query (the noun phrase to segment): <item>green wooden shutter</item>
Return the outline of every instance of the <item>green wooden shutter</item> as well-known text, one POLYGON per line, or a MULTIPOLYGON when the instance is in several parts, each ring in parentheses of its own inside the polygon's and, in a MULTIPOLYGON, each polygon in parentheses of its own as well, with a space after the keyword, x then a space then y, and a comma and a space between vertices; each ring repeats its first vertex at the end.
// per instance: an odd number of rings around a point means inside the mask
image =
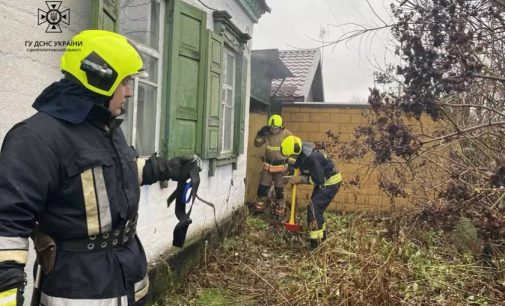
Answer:
POLYGON ((119 24, 118 20, 119 14, 119 4, 120 0, 93 0, 92 5, 92 29, 101 29, 115 32, 119 32, 119 24))
POLYGON ((235 139, 235 151, 236 155, 242 154, 244 151, 245 118, 246 106, 247 105, 246 96, 247 86, 249 78, 248 75, 248 62, 246 57, 242 55, 242 62, 239 71, 241 77, 239 82, 240 84, 237 88, 239 92, 237 100, 237 105, 235 114, 236 126, 235 132, 237 136, 235 139))
POLYGON ((167 157, 172 157, 180 155, 201 154, 201 149, 203 110, 203 103, 205 84, 205 78, 207 66, 205 62, 206 58, 206 13, 179 0, 175 0, 173 4, 173 13, 170 37, 169 76, 167 86, 168 90, 166 135, 168 135, 167 148, 167 157))
POLYGON ((219 153, 220 143, 220 123, 221 103, 222 81, 221 77, 223 50, 223 41, 222 36, 211 31, 208 31, 208 53, 207 64, 208 68, 207 73, 206 94, 205 103, 205 127, 203 130, 203 142, 204 144, 202 156, 207 159, 217 157, 219 153))

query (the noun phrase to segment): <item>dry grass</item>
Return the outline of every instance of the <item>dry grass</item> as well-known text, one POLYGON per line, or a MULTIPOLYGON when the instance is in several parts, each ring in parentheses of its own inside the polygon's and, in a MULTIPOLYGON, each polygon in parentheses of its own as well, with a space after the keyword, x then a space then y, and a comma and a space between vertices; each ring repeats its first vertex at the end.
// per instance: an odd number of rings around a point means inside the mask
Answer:
POLYGON ((339 216, 328 213, 327 218, 330 232, 327 240, 314 252, 307 249, 304 233, 293 234, 285 232, 282 227, 273 226, 268 216, 249 216, 243 222, 243 227, 239 235, 227 238, 220 248, 208 251, 200 267, 191 273, 179 291, 168 295, 157 305, 505 305, 505 257, 503 253, 495 255, 493 260, 484 262, 469 254, 461 254, 453 247, 448 235, 436 230, 424 230, 415 222, 367 218, 363 216, 339 216))

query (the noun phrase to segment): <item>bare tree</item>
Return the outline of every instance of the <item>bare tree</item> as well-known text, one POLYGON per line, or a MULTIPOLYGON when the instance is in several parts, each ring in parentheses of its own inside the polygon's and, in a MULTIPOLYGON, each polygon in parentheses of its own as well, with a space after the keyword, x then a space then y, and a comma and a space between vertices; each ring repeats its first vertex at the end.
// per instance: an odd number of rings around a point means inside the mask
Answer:
POLYGON ((504 58, 505 26, 505 0, 402 0, 390 5, 395 21, 391 28, 397 46, 396 53, 402 60, 395 70, 390 68, 376 74, 376 83, 400 84, 398 89, 380 90, 379 86, 370 89, 368 101, 375 114, 369 125, 356 130, 356 139, 344 146, 337 141, 329 143, 345 158, 361 158, 371 151, 377 168, 386 163, 395 168, 393 176, 379 182, 381 188, 394 197, 410 195, 413 202, 420 206, 422 217, 452 227, 455 220, 462 216, 470 219, 480 230, 481 237, 492 239, 503 239, 505 235, 505 189, 499 187, 505 186, 505 161, 503 157, 505 146, 505 62, 504 58), (430 202, 424 197, 413 197, 420 188, 431 192, 430 202), (412 118, 418 119, 417 124, 412 124, 412 118), (432 125, 429 119, 436 121, 432 125))

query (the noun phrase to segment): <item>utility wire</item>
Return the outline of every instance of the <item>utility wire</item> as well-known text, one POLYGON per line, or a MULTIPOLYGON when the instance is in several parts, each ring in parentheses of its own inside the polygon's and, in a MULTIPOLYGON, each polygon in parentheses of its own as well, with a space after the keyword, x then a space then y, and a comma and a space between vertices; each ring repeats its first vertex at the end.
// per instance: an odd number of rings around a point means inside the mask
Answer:
POLYGON ((198 0, 202 5, 208 9, 209 9, 213 11, 217 11, 217 10, 205 4, 203 1, 199 0, 198 0))

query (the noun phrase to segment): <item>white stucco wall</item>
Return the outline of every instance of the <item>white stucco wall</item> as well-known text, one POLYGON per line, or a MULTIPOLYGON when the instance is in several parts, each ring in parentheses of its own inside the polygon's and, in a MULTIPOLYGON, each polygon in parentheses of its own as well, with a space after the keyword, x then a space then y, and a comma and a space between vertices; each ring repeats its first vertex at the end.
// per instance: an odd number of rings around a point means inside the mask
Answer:
POLYGON ((0 141, 4 138, 5 134, 12 125, 34 113, 31 105, 40 92, 51 83, 61 77, 59 66, 59 58, 63 52, 28 52, 24 41, 41 41, 68 40, 80 30, 90 27, 91 21, 90 17, 91 11, 88 1, 68 0, 64 1, 60 11, 70 7, 71 19, 70 27, 62 23, 62 33, 45 33, 47 23, 43 25, 37 26, 37 12, 38 8, 48 11, 44 0, 19 0, 14 2, 5 0, 0 0, 0 30, 1 34, 0 51, 0 141))
MULTIPOLYGON (((61 24, 63 33, 45 33, 45 25, 37 26, 37 8, 48 10, 44 0, 22 0, 14 1, 0 0, 0 79, 0 143, 4 138, 6 133, 16 123, 32 115, 34 111, 30 106, 44 88, 61 77, 59 62, 62 52, 28 52, 24 41, 67 41, 80 31, 91 26, 91 0, 64 0, 60 10, 70 8, 70 26, 61 24)), ((158 184, 142 187, 142 191, 139 215, 138 235, 143 242, 149 261, 153 262, 160 255, 166 252, 177 251, 171 248, 173 228, 177 222, 174 213, 174 207, 166 208, 166 199, 175 188, 175 183, 171 182, 167 188, 161 190, 158 184)), ((217 167, 214 177, 208 177, 208 162, 204 160, 204 169, 201 174, 200 196, 216 205, 216 217, 220 220, 230 215, 233 210, 243 205, 245 193, 246 157, 244 154, 238 157, 237 170, 232 170, 231 165, 217 167)), ((218 10, 226 10, 233 16, 232 20, 242 32, 252 34, 253 22, 235 1, 225 0, 205 0, 206 5, 218 10)), ((206 229, 214 227, 214 215, 211 208, 197 200, 192 215, 193 223, 190 227, 187 241, 196 238, 206 229)), ((31 250, 27 266, 28 284, 25 297, 30 299, 32 288, 31 272, 35 255, 31 250)), ((208 28, 212 30, 213 24, 211 11, 197 1, 186 0, 186 2, 208 12, 208 28)), ((245 50, 247 58, 250 58, 251 41, 245 50)), ((248 84, 246 110, 249 110, 249 97, 250 89, 248 84)), ((246 114, 244 131, 248 131, 248 115, 246 114)), ((245 132, 244 151, 247 152, 247 134, 245 132)))

